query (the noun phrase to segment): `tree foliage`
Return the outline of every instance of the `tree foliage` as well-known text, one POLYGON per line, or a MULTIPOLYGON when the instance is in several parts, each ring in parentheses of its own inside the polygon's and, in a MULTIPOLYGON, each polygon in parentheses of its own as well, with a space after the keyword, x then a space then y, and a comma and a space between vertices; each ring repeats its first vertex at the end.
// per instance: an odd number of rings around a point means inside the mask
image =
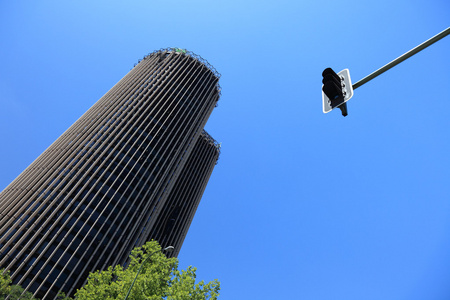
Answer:
MULTIPOLYGON (((124 299, 134 279, 136 279, 127 300, 154 300, 158 299, 173 300, 216 300, 219 295, 220 284, 217 279, 208 283, 201 281, 196 284, 196 268, 190 267, 186 270, 178 271, 178 260, 174 258, 166 258, 157 242, 152 241, 139 248, 134 249, 130 257, 131 261, 127 269, 120 266, 110 267, 106 270, 94 272, 89 275, 87 284, 76 292, 75 300, 107 300, 124 299), (141 267, 140 274, 136 276, 141 267)), ((9 295, 11 300, 19 299, 24 300, 36 300, 30 292, 25 292, 19 285, 11 285, 11 279, 8 271, 0 270, 0 300, 9 295)), ((71 300, 63 294, 59 294, 57 300, 71 300)))
POLYGON ((146 244, 142 247, 134 249, 130 257, 131 261, 127 269, 120 266, 110 267, 104 271, 91 273, 85 286, 76 292, 75 297, 78 300, 101 300, 124 299, 141 266, 143 266, 132 288, 128 300, 158 299, 177 300, 198 300, 209 299, 214 300, 218 298, 220 287, 220 283, 216 280, 206 283, 203 281, 196 283, 196 268, 190 267, 186 270, 178 271, 178 262, 176 258, 166 258, 157 242, 151 241, 146 244))
POLYGON ((3 299, 7 296, 5 295, 9 295, 11 290, 11 281, 9 273, 9 271, 5 271, 2 269, 0 269, 0 299, 3 299))
POLYGON ((10 300, 14 300, 18 299, 23 300, 36 300, 36 298, 34 298, 32 293, 28 292, 24 292, 24 290, 21 286, 17 285, 11 285, 12 282, 9 274, 9 270, 7 271, 2 270, 4 269, 0 269, 0 299, 5 299, 8 295, 10 300))

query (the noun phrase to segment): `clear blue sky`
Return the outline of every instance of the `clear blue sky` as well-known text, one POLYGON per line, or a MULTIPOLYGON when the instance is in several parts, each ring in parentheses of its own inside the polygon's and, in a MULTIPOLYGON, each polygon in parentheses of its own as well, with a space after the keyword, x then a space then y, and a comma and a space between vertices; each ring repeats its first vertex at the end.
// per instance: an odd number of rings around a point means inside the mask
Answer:
POLYGON ((353 83, 450 26, 450 2, 446 0, 252 1, 0 1, 0 189, 4 188, 77 119, 132 68, 139 59, 156 49, 167 47, 186 48, 206 58, 221 74, 222 98, 205 127, 222 145, 221 158, 212 175, 179 257, 181 268, 191 265, 198 267, 198 278, 208 280, 218 278, 222 284, 221 299, 403 300, 437 300, 450 298, 450 95, 450 36, 442 40, 358 89, 348 104, 349 116, 343 118, 338 110, 323 115, 321 104, 321 71, 329 66, 338 71, 349 68, 353 83))

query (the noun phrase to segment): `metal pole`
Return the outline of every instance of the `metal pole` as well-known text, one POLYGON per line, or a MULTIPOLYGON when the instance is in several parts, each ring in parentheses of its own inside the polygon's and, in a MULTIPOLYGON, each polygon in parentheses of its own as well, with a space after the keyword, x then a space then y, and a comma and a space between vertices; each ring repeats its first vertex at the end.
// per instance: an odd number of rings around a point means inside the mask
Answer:
POLYGON ((355 89, 359 87, 378 76, 388 70, 407 59, 417 53, 450 34, 450 26, 448 28, 426 41, 394 60, 379 69, 367 76, 352 85, 353 89, 355 89))

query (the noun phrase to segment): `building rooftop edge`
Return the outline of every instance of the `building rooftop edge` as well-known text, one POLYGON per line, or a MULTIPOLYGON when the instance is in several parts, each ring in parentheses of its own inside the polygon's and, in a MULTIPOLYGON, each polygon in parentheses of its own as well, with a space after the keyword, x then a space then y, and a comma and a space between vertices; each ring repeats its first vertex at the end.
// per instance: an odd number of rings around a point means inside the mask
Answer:
POLYGON ((207 131, 203 129, 201 135, 202 136, 212 144, 217 150, 220 157, 221 147, 221 143, 217 142, 207 131))
MULTIPOLYGON (((179 48, 173 47, 170 47, 166 48, 162 48, 149 53, 142 58, 144 59, 147 57, 157 53, 165 52, 175 52, 185 54, 198 61, 207 67, 217 78, 218 79, 220 79, 221 75, 208 61, 199 55, 193 52, 186 49, 179 48)), ((219 83, 217 83, 217 87, 219 94, 219 99, 221 95, 221 88, 219 83)), ((142 59, 139 59, 137 63, 133 66, 136 66, 142 59)))

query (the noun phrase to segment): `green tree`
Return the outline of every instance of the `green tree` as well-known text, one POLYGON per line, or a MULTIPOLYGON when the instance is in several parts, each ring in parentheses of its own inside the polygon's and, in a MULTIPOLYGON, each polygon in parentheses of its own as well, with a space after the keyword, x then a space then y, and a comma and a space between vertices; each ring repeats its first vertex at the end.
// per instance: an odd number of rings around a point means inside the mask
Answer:
POLYGON ((37 298, 35 298, 31 292, 24 292, 24 290, 21 286, 17 285, 12 285, 11 288, 10 295, 9 299, 12 300, 19 300, 17 299, 24 300, 37 300, 37 298))
POLYGON ((9 295, 11 290, 11 281, 9 273, 9 271, 6 271, 2 269, 0 269, 0 299, 3 299, 7 296, 5 295, 9 295))
POLYGON ((24 293, 24 289, 21 286, 17 285, 11 285, 12 282, 9 274, 9 270, 7 271, 2 270, 4 269, 0 269, 0 299, 5 299, 8 295, 10 300, 14 300, 18 299, 25 300, 36 300, 36 298, 34 298, 32 293, 28 292, 24 293))
POLYGON ((196 284, 196 268, 190 267, 185 271, 178 271, 178 260, 175 258, 166 258, 157 242, 151 241, 143 246, 132 251, 130 264, 126 269, 120 266, 110 267, 104 271, 91 273, 85 286, 77 291, 74 297, 78 300, 103 300, 124 299, 128 291, 140 268, 142 268, 134 284, 128 297, 129 300, 159 299, 176 300, 199 300, 208 299, 215 300, 219 296, 220 284, 218 280, 216 280, 206 283, 202 281, 196 284))

